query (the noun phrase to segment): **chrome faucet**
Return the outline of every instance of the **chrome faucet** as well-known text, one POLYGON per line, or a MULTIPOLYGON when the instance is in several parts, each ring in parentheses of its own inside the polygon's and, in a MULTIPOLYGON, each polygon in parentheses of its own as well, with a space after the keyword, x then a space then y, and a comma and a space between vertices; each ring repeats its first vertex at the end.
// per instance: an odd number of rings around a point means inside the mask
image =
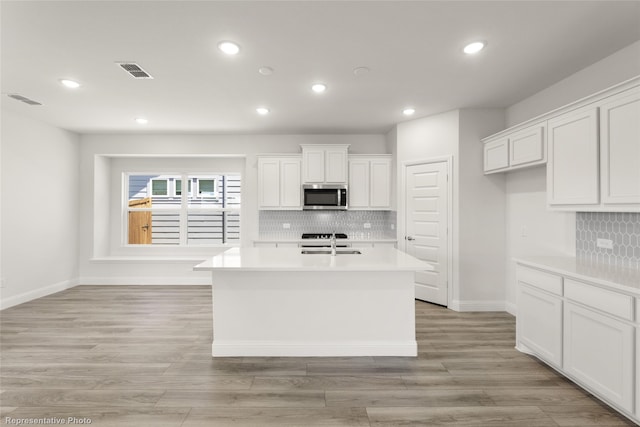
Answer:
POLYGON ((333 232, 331 238, 331 254, 332 256, 336 256, 336 237, 335 232, 333 232))

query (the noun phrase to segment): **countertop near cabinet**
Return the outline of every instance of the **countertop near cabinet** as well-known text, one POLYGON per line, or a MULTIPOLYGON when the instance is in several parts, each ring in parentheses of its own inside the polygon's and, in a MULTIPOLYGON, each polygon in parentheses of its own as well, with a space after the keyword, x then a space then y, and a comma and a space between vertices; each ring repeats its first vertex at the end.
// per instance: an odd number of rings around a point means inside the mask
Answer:
MULTIPOLYGON (((256 243, 312 243, 323 242, 323 239, 259 239, 253 241, 256 243)), ((374 238, 370 239, 338 239, 337 242, 340 243, 397 243, 397 239, 374 238)), ((330 241, 326 238, 327 242, 330 241)))
POLYGON ((514 258, 514 261, 522 265, 545 270, 601 286, 621 291, 640 298, 640 270, 637 270, 581 260, 575 257, 566 256, 538 256, 532 257, 514 258))
POLYGON ((344 254, 333 256, 326 254, 302 254, 301 248, 263 248, 244 247, 230 249, 209 259, 193 268, 194 270, 207 271, 224 270, 243 271, 384 271, 421 271, 434 269, 432 265, 415 258, 394 248, 366 248, 358 249, 362 254, 344 254))

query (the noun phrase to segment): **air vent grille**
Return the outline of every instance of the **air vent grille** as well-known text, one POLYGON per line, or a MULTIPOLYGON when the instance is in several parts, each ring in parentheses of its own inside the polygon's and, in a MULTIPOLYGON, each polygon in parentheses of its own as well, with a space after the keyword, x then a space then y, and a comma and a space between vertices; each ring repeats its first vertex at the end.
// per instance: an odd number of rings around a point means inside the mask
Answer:
POLYGON ((29 105, 42 105, 42 103, 33 100, 18 94, 8 94, 9 97, 14 99, 25 103, 29 105))
POLYGON ((143 69, 139 65, 135 63, 128 62, 124 63, 117 63, 120 67, 133 77, 137 79, 153 79, 153 77, 143 69))

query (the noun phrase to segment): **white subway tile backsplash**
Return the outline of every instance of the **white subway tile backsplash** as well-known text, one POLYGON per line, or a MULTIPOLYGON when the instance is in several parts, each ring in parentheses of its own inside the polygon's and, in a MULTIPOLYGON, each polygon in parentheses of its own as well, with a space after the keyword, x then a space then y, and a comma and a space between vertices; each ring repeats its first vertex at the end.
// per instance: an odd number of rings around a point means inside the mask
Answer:
POLYGON ((577 212, 576 217, 576 254, 579 259, 594 262, 610 264, 627 268, 640 269, 640 213, 627 213, 577 212), (613 241, 613 249, 608 249, 597 247, 597 239, 607 239, 613 241))
POLYGON ((396 212, 392 211, 259 211, 259 238, 283 240, 292 239, 299 239, 302 233, 327 233, 334 232, 345 233, 352 239, 392 239, 396 238, 395 228, 396 224, 396 212), (370 228, 365 228, 363 224, 369 224, 370 228), (289 228, 285 228, 283 224, 289 224, 289 228))

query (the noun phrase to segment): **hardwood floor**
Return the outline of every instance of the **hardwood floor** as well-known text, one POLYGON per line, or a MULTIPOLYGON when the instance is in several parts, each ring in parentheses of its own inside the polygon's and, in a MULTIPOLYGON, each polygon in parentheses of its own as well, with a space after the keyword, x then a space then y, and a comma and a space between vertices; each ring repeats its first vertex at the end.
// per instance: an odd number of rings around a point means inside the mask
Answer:
POLYGON ((90 418, 93 426, 431 426, 625 426, 631 423, 538 361, 514 350, 515 318, 505 313, 459 313, 416 301, 416 320, 419 354, 417 358, 388 357, 336 358, 211 358, 211 294, 209 286, 81 286, 0 312, 0 424, 8 423, 6 418, 90 418))

